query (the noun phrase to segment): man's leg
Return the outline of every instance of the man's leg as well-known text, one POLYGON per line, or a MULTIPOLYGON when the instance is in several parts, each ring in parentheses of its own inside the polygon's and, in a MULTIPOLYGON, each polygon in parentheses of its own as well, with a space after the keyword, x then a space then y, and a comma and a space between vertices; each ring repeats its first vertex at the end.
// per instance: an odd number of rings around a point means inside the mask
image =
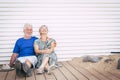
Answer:
POLYGON ((16 60, 15 63, 16 75, 21 77, 25 76, 25 74, 23 70, 22 69, 22 63, 18 60, 16 60))
POLYGON ((28 57, 24 57, 18 60, 21 60, 22 64, 23 71, 26 73, 26 76, 32 76, 32 68, 31 70, 32 67, 35 68, 35 64, 37 63, 37 59, 36 56, 26 56, 28 57))

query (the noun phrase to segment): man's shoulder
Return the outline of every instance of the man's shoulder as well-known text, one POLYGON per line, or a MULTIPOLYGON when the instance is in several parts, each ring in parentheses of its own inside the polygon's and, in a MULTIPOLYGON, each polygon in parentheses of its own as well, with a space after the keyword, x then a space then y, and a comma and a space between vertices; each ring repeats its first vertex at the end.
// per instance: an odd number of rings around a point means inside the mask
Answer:
POLYGON ((17 41, 20 41, 25 39, 22 37, 20 38, 18 38, 17 41))
POLYGON ((35 40, 39 38, 35 36, 32 36, 32 39, 36 39, 35 40))
POLYGON ((40 42, 40 39, 37 38, 35 41, 36 42, 40 42))
POLYGON ((23 42, 24 38, 22 36, 20 39, 19 37, 16 41, 16 43, 19 43, 23 42))

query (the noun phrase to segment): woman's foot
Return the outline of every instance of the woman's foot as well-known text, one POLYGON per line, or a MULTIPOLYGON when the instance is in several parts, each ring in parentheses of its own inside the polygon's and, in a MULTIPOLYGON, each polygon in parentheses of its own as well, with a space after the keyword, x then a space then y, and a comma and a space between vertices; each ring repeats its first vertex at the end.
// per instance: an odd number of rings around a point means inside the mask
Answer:
POLYGON ((48 68, 47 74, 49 74, 50 75, 52 70, 56 69, 55 68, 55 65, 50 65, 48 68))
POLYGON ((36 73, 39 74, 45 73, 44 72, 44 68, 38 68, 37 70, 36 68, 36 73))

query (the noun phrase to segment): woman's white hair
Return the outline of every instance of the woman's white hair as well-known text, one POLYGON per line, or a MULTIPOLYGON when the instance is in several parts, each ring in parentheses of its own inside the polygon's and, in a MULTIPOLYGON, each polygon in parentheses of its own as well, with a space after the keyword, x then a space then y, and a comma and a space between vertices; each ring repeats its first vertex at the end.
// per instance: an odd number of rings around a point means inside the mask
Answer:
POLYGON ((23 29, 24 31, 27 27, 31 27, 32 29, 32 25, 28 23, 25 23, 23 29))
POLYGON ((41 28, 40 26, 39 31, 44 27, 47 29, 48 32, 48 27, 45 25, 41 25, 41 28))

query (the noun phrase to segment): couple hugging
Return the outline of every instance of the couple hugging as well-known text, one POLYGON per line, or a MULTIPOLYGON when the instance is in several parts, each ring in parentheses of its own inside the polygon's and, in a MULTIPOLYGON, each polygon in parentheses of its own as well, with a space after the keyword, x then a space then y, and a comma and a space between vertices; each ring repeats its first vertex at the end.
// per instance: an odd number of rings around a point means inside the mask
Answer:
POLYGON ((59 67, 58 66, 57 61, 57 57, 54 51, 54 50, 56 46, 56 41, 53 39, 48 37, 48 27, 45 25, 43 25, 39 28, 40 38, 34 37, 32 36, 33 28, 32 30, 32 25, 30 24, 25 24, 23 29, 24 35, 24 37, 18 39, 15 44, 13 51, 13 53, 10 60, 9 66, 12 67, 14 64, 14 66, 16 70, 16 74, 19 76, 32 76, 32 71, 35 67, 37 75, 38 74, 41 74, 45 72, 50 73, 51 68, 59 67))

